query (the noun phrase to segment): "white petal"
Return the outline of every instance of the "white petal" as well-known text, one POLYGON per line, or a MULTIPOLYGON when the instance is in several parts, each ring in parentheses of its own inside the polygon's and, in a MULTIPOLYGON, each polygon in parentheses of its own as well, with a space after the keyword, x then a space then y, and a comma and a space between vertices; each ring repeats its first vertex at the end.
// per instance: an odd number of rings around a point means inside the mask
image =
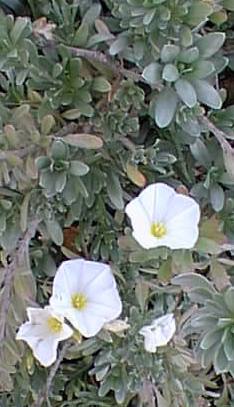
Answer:
POLYGON ((133 236, 138 243, 144 248, 147 249, 165 246, 168 246, 168 240, 166 236, 163 238, 157 238, 152 235, 151 236, 150 229, 147 234, 145 233, 133 231, 133 236))
POLYGON ((166 325, 171 323, 174 318, 174 317, 173 313, 169 313, 165 315, 164 315, 153 320, 151 325, 149 326, 153 327, 151 326, 157 327, 159 325, 166 325))
POLYGON ((122 304, 119 298, 120 297, 115 296, 113 292, 110 291, 110 293, 111 297, 107 298, 104 297, 102 301, 100 300, 96 302, 94 300, 90 302, 87 308, 87 312, 92 313, 90 314, 96 315, 102 318, 107 322, 113 321, 115 319, 121 314, 122 308, 122 304))
MULTIPOLYGON (((91 266, 89 269, 87 265, 87 273, 85 274, 90 274, 87 278, 87 282, 85 282, 84 286, 81 292, 85 293, 88 297, 94 295, 92 294, 101 296, 100 293, 102 293, 106 290, 110 289, 114 289, 116 287, 116 283, 110 268, 109 266, 102 263, 100 263, 98 268, 94 270, 91 266)), ((93 262, 88 262, 88 263, 92 263, 93 262)))
POLYGON ((151 221, 150 216, 142 206, 141 201, 140 203, 139 197, 138 197, 134 199, 126 206, 125 211, 131 220, 131 222, 133 230, 133 234, 134 238, 138 241, 138 243, 144 247, 142 243, 143 242, 150 236, 151 221))
POLYGON ((91 337, 96 335, 101 329, 105 323, 106 321, 103 316, 98 316, 95 314, 90 313, 88 310, 78 311, 73 308, 69 310, 67 310, 67 314, 66 316, 67 318, 76 329, 85 337, 91 337))
POLYGON ((62 341, 67 339, 71 337, 72 336, 74 332, 73 332, 72 328, 71 328, 66 324, 64 322, 63 327, 63 328, 61 332, 57 333, 56 338, 57 336, 58 341, 62 341))
POLYGON ((61 301, 63 301, 66 297, 70 298, 70 296, 74 293, 74 289, 76 292, 80 286, 82 272, 85 265, 84 259, 75 259, 63 262, 62 262, 58 269, 54 279, 53 286, 53 294, 61 295, 61 301))
POLYGON ((169 230, 168 234, 165 239, 165 246, 166 246, 174 250, 177 249, 189 249, 193 248, 197 240, 199 235, 199 231, 198 227, 194 228, 181 228, 169 230))
POLYGON ((38 308, 28 307, 27 309, 27 313, 29 321, 34 324, 38 324, 37 323, 41 324, 41 321, 45 319, 45 314, 47 314, 46 308, 48 307, 42 308, 38 308))
POLYGON ((200 219, 200 210, 199 206, 194 199, 184 195, 179 194, 175 194, 170 203, 170 207, 165 217, 167 226, 170 227, 174 221, 181 222, 185 227, 190 226, 197 226, 200 219))
POLYGON ((164 346, 170 341, 174 334, 176 330, 176 327, 174 315, 170 313, 158 318, 153 321, 152 325, 152 329, 154 332, 156 344, 158 346, 164 346))
POLYGON ((151 328, 153 327, 150 325, 145 325, 147 326, 143 326, 140 330, 139 333, 144 336, 148 335, 152 330, 151 328))
POLYGON ((33 324, 30 322, 25 322, 25 323, 21 325, 16 336, 16 339, 19 340, 24 340, 28 342, 31 339, 35 340, 35 338, 38 339, 45 337, 47 335, 47 331, 44 326, 43 324, 33 324))
POLYGON ((162 183, 156 183, 150 185, 146 188, 140 193, 139 198, 142 204, 147 211, 150 217, 151 222, 155 221, 160 222, 164 220, 164 217, 172 198, 176 194, 175 190, 166 184, 162 183))
POLYGON ((71 306, 71 299, 73 294, 79 291, 79 287, 81 284, 82 278, 82 274, 85 264, 84 259, 76 259, 63 262, 58 269, 54 279, 53 286, 53 290, 52 295, 50 299, 50 305, 58 312, 65 316, 65 310, 71 306))
POLYGON ((144 346, 146 351, 151 353, 155 353, 157 349, 157 348, 154 335, 151 333, 147 333, 149 334, 145 336, 144 342, 144 346))
POLYGON ((188 249, 194 247, 195 244, 198 238, 199 231, 198 227, 198 223, 200 218, 200 209, 198 205, 192 198, 178 194, 172 199, 171 207, 166 216, 166 224, 167 234, 165 238, 164 244, 172 249, 180 249, 184 248, 188 249))
POLYGON ((56 361, 57 355, 58 340, 57 340, 53 338, 48 338, 50 339, 45 339, 41 340, 34 344, 32 348, 33 353, 36 359, 38 359, 42 366, 47 367, 54 363, 56 361))

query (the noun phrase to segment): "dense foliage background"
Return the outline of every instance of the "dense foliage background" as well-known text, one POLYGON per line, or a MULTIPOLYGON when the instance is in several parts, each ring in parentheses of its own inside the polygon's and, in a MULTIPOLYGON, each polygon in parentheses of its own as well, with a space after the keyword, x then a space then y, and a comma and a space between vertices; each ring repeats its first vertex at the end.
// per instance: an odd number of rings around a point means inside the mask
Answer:
POLYGON ((1 0, 0 27, 0 226, 1 263, 0 284, 0 406, 36 406, 100 406, 217 407, 234 406, 234 262, 231 257, 234 250, 234 163, 233 140, 234 110, 232 89, 234 0, 18 0, 1 0), (113 268, 124 304, 123 319, 127 317, 130 327, 126 332, 112 333, 104 330, 96 337, 79 342, 74 339, 64 350, 57 365, 50 370, 44 369, 33 359, 30 349, 21 342, 15 342, 15 333, 24 319, 27 305, 46 304, 51 293, 51 284, 57 267, 62 260, 78 256, 109 263, 113 268), (143 249, 132 239, 130 225, 124 214, 124 205, 146 185, 158 181, 167 183, 182 193, 192 195, 199 203, 202 210, 199 239, 193 250, 143 249), (145 353, 142 338, 138 334, 140 327, 165 312, 174 312, 177 320, 177 332, 171 344, 154 354, 145 353))

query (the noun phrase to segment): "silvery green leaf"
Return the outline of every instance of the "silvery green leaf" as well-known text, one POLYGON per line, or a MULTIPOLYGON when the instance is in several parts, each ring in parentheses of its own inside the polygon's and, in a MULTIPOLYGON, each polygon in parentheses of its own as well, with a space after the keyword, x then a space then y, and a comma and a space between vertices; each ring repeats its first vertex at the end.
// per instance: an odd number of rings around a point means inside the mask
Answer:
POLYGON ((223 345, 224 351, 228 360, 231 361, 233 361, 234 359, 234 339, 233 334, 230 330, 226 329, 226 333, 225 338, 223 345))
POLYGON ((178 81, 176 81, 175 86, 176 91, 180 98, 187 106, 191 108, 195 106, 197 102, 197 96, 194 88, 190 82, 185 79, 178 79, 178 81))
POLYGON ((119 36, 112 44, 109 50, 109 52, 111 55, 115 55, 122 51, 127 47, 128 43, 128 38, 125 36, 119 36))
POLYGON ((222 100, 217 90, 208 82, 204 80, 193 80, 192 83, 193 84, 196 91, 198 100, 202 103, 214 109, 220 109, 222 105, 222 100))
POLYGON ((213 7, 209 4, 206 3, 202 1, 198 1, 194 0, 189 8, 188 13, 184 18, 184 22, 194 27, 198 26, 200 23, 205 22, 207 18, 213 11, 213 7))
MULTIPOLYGON (((221 329, 217 329, 215 326, 215 329, 211 330, 208 331, 203 338, 200 344, 200 347, 203 349, 208 349, 218 342, 219 344, 221 340, 223 335, 223 330, 221 329)), ((204 323, 204 328, 205 330, 206 326, 204 323)))
POLYGON ((153 62, 144 68, 142 75, 142 76, 150 85, 154 85, 158 83, 161 79, 161 76, 162 68, 160 64, 156 62, 153 62))
POLYGON ((101 76, 99 77, 95 77, 93 80, 92 86, 92 90, 102 93, 103 93, 111 91, 111 85, 109 81, 105 78, 101 76))
POLYGON ((124 205, 123 196, 123 192, 120 183, 119 179, 116 175, 111 172, 108 174, 107 183, 107 189, 108 195, 111 201, 116 208, 120 210, 123 209, 124 205))
POLYGON ((161 55, 160 55, 162 62, 166 63, 173 62, 178 55, 180 51, 180 50, 179 46, 171 44, 167 44, 165 45, 164 45, 161 51, 161 55))
POLYGON ((57 220, 53 219, 54 220, 49 220, 46 222, 47 230, 50 236, 54 243, 60 246, 62 245, 63 241, 63 232, 61 227, 57 220))
POLYGON ((84 163, 78 160, 74 160, 70 162, 70 173, 73 175, 78 176, 82 176, 86 175, 89 171, 89 166, 84 163))
POLYGON ((197 47, 192 47, 181 51, 179 55, 178 56, 178 60, 181 62, 189 64, 192 63, 198 59, 199 55, 199 51, 197 47))
POLYGON ((214 294, 216 292, 213 286, 213 285, 208 279, 201 275, 194 273, 184 273, 175 277, 171 280, 172 284, 179 285, 181 285, 184 290, 189 291, 192 289, 197 289, 202 288, 207 290, 210 294, 214 294))
POLYGON ((101 12, 101 5, 97 3, 96 3, 89 7, 88 10, 83 17, 82 24, 92 25, 95 21, 99 16, 101 12))
POLYGON ((213 64, 214 65, 216 74, 218 74, 224 70, 228 65, 229 61, 229 58, 222 56, 218 55, 220 56, 215 56, 211 58, 211 61, 213 64))
POLYGON ((172 121, 174 117, 176 110, 178 102, 178 98, 174 90, 170 88, 166 88, 162 91, 161 91, 156 101, 155 106, 155 120, 157 125, 161 128, 167 127, 172 121))
POLYGON ((223 348, 223 346, 221 343, 219 347, 216 351, 214 355, 214 368, 217 374, 223 373, 228 371, 228 360, 223 348))
POLYGON ((211 158, 208 150, 204 143, 201 139, 197 139, 196 142, 191 145, 190 148, 192 154, 197 161, 206 168, 210 168, 209 167, 211 163, 211 158))
POLYGON ((234 287, 229 287, 225 293, 224 298, 226 304, 231 313, 234 313, 234 287))
POLYGON ((193 42, 193 36, 192 31, 188 26, 184 25, 182 25, 180 31, 180 37, 181 45, 186 48, 192 46, 193 42))
POLYGON ((55 140, 52 145, 51 150, 51 156, 56 160, 61 160, 65 159, 68 151, 66 144, 63 141, 59 140, 55 140))
POLYGON ((221 32, 213 32, 205 35, 200 38, 196 42, 196 46, 198 47, 200 54, 201 57, 205 59, 205 58, 209 58, 215 54, 222 46, 225 40, 225 34, 221 32))
POLYGON ((199 137, 201 133, 201 128, 199 123, 196 117, 188 117, 184 120, 179 122, 180 125, 183 130, 191 136, 194 137, 199 137))
POLYGON ((215 184, 213 185, 212 185, 209 191, 211 204, 214 210, 217 212, 221 211, 223 209, 225 197, 223 189, 219 184, 215 184))
POLYGON ((162 77, 165 81, 170 82, 174 82, 179 78, 179 74, 178 70, 176 66, 172 64, 166 64, 164 67, 162 74, 162 77))
POLYGON ((67 179, 67 175, 65 171, 61 172, 54 173, 55 188, 56 192, 61 193, 63 190, 66 184, 67 179))
POLYGON ((209 76, 215 72, 215 68, 214 64, 210 61, 206 60, 200 60, 193 64, 193 70, 191 74, 189 74, 190 77, 196 79, 203 79, 209 76))

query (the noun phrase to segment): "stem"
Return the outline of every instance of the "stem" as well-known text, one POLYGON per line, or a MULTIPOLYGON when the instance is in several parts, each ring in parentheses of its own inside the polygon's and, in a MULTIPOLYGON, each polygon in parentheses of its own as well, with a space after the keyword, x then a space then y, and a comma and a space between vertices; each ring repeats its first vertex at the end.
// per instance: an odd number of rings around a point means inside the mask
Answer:
POLYGON ((32 407, 41 407, 46 400, 49 405, 49 395, 52 385, 54 379, 62 361, 65 355, 69 345, 69 342, 66 342, 63 346, 55 363, 51 369, 46 382, 45 386, 42 390, 37 399, 31 406, 32 407))
POLYGON ((6 266, 5 271, 3 285, 3 290, 0 307, 0 347, 2 342, 5 337, 6 329, 7 316, 11 301, 11 295, 12 287, 14 282, 14 278, 17 268, 22 261, 26 252, 27 252, 30 240, 34 237, 39 221, 40 220, 33 220, 29 225, 27 230, 20 241, 15 253, 12 255, 12 259, 10 263, 6 266))

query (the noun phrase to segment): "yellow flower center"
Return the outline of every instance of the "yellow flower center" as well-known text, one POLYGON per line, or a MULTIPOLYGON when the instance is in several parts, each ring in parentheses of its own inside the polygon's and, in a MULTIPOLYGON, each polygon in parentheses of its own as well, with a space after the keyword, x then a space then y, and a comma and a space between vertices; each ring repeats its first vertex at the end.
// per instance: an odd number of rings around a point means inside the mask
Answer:
POLYGON ((153 236, 160 239, 161 238, 165 236, 167 231, 165 226, 163 226, 165 225, 159 222, 156 222, 152 224, 151 227, 150 231, 153 236))
POLYGON ((47 321, 48 326, 51 332, 52 331, 53 333, 57 333, 61 332, 62 328, 62 322, 57 319, 58 318, 53 317, 49 317, 47 321))
POLYGON ((77 309, 79 310, 83 310, 86 307, 87 303, 87 299, 85 295, 81 293, 77 293, 72 296, 72 306, 77 309))

